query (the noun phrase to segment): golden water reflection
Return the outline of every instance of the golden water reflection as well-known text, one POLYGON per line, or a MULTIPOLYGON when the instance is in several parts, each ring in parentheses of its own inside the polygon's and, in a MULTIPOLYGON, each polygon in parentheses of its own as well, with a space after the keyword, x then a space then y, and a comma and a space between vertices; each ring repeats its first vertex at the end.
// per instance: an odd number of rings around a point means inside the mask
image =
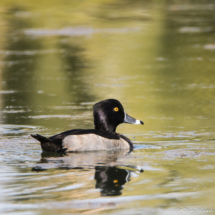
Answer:
POLYGON ((214 186, 214 152, 215 84, 214 29, 215 3, 208 0, 191 2, 183 1, 105 1, 57 1, 39 0, 30 2, 21 0, 1 0, 0 5, 0 131, 1 175, 2 211, 48 214, 55 207, 56 213, 63 214, 84 212, 93 214, 100 213, 137 213, 177 214, 176 208, 193 207, 213 208, 214 186), (134 142, 136 148, 133 152, 122 158, 114 160, 112 166, 106 164, 110 161, 103 159, 108 155, 95 156, 85 155, 79 160, 76 155, 48 158, 41 157, 41 148, 37 142, 29 138, 29 133, 39 133, 43 135, 50 136, 56 133, 75 128, 93 128, 92 107, 95 102, 109 98, 119 99, 129 115, 144 121, 144 126, 120 125, 116 131, 125 134, 134 142), (111 194, 112 184, 102 179, 101 175, 112 181, 117 180, 107 174, 115 176, 119 166, 141 166, 144 170, 144 174, 130 170, 128 175, 123 171, 119 174, 130 179, 122 181, 115 193, 122 195, 113 197, 101 196, 111 194), (83 167, 93 160, 99 159, 89 168, 83 167), (73 169, 81 164, 82 169, 73 169), (95 181, 95 167, 98 174, 95 181), (38 172, 30 170, 35 167, 38 172), (100 161, 104 165, 97 165, 100 161))

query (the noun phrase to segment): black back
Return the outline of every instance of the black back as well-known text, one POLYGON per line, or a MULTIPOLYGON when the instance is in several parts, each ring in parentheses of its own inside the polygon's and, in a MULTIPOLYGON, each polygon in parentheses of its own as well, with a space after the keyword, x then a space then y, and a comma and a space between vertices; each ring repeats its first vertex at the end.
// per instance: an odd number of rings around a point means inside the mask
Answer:
POLYGON ((110 139, 119 139, 119 136, 116 134, 103 131, 94 129, 72 129, 74 130, 69 130, 53 136, 49 137, 50 140, 56 142, 60 141, 62 144, 62 140, 67 136, 72 135, 82 135, 91 134, 95 134, 102 137, 110 139))

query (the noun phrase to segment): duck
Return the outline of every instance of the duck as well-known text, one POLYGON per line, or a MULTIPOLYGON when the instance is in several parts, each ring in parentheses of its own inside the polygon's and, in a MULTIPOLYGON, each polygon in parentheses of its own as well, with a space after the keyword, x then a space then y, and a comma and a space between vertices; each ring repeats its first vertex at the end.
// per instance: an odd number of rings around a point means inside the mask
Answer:
POLYGON ((128 115, 124 110, 123 106, 118 100, 114 99, 106 99, 94 104, 93 109, 94 125, 94 129, 75 129, 66 131, 49 137, 45 137, 39 134, 31 134, 31 138, 32 137, 37 140, 41 143, 41 147, 44 152, 82 152, 89 151, 110 150, 127 149, 132 150, 133 146, 132 141, 127 137, 123 135, 116 132, 117 126, 123 123, 138 124, 144 124, 143 121, 138 120, 128 115))

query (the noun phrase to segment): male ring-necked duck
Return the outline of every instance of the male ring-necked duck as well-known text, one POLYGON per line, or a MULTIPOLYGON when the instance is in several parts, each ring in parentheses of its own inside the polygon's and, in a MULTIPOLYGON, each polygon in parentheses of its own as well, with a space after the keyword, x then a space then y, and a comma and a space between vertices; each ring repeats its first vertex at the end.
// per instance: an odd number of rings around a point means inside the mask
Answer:
POLYGON ((115 132, 118 125, 122 123, 139 124, 143 124, 143 122, 139 120, 133 118, 126 114, 123 107, 119 101, 114 99, 108 99, 96 103, 93 107, 93 112, 95 129, 75 129, 71 130, 49 137, 48 138, 38 134, 31 136, 41 142, 41 146, 44 151, 53 151, 60 152, 64 151, 68 152, 89 151, 103 150, 124 149, 132 149, 133 147, 131 140, 124 136, 115 132))

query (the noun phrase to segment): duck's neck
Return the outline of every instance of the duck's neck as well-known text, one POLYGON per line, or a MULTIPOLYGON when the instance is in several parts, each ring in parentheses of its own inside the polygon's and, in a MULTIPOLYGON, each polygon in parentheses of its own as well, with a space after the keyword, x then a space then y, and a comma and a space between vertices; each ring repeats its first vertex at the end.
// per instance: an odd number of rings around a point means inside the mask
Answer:
POLYGON ((105 118, 104 115, 103 115, 98 112, 96 113, 94 113, 94 121, 95 129, 97 130, 106 131, 111 133, 115 133, 116 129, 117 126, 112 125, 109 121, 108 123, 108 119, 105 118))
POLYGON ((116 129, 117 128, 106 124, 101 124, 97 123, 96 125, 95 123, 95 129, 97 130, 106 131, 111 133, 115 133, 116 129))

